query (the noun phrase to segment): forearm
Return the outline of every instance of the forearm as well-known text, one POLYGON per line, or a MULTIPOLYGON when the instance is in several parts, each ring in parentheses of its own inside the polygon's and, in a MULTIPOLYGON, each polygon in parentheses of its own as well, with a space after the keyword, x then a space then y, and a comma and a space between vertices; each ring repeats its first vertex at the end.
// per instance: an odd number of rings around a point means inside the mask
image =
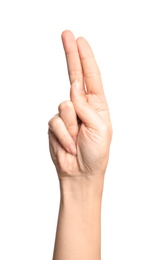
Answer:
POLYGON ((71 184, 71 186, 69 182, 65 182, 60 186, 61 190, 60 208, 59 212, 57 229, 53 260, 100 260, 101 258, 101 210, 102 192, 102 188, 97 190, 96 186, 94 187, 87 187, 87 184, 82 182, 78 186, 76 182, 71 184))

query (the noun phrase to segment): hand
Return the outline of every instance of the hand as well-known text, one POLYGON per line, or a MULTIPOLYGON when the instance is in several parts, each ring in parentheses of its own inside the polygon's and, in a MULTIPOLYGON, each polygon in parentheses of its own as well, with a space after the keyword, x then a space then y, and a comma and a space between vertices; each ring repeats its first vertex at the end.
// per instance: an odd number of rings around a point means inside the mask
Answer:
POLYGON ((71 101, 65 101, 59 105, 59 113, 52 118, 49 122, 49 144, 51 156, 57 170, 60 182, 61 181, 69 179, 71 180, 77 177, 81 177, 93 179, 95 176, 99 176, 99 178, 103 179, 107 164, 109 155, 109 150, 112 134, 112 130, 108 107, 104 93, 99 69, 97 65, 92 51, 87 41, 83 38, 79 38, 75 41, 73 34, 69 31, 64 31, 62 34, 62 39, 66 57, 71 86, 70 93, 71 101))

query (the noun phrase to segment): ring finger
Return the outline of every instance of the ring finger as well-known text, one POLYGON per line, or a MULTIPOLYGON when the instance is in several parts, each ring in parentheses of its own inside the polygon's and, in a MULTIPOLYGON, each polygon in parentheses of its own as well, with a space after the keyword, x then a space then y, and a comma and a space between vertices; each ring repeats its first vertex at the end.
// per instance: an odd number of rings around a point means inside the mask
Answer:
POLYGON ((76 142, 76 138, 78 134, 79 129, 78 124, 77 117, 72 101, 65 101, 61 103, 58 108, 59 112, 59 114, 65 125, 69 133, 75 142, 76 142))

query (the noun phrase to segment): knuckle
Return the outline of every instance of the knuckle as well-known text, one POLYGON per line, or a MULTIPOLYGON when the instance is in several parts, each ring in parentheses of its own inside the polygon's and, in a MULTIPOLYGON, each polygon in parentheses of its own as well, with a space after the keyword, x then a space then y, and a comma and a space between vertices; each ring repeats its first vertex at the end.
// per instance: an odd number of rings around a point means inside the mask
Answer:
POLYGON ((58 125, 60 121, 60 118, 56 116, 55 116, 48 122, 50 123, 48 123, 50 127, 52 130, 56 128, 58 125))
POLYGON ((84 75, 85 78, 93 78, 100 77, 100 71, 96 71, 98 72, 85 72, 84 75))
POLYGON ((67 101, 63 101, 58 107, 58 111, 61 112, 63 110, 72 106, 72 101, 68 100, 67 101))
POLYGON ((81 77, 82 73, 82 70, 80 69, 72 69, 71 73, 70 71, 70 76, 80 77, 79 76, 81 77))

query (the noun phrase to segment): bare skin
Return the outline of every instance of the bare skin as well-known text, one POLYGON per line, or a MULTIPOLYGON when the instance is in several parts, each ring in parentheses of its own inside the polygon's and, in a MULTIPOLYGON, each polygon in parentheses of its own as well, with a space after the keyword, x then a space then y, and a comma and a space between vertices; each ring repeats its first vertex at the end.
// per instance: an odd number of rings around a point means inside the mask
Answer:
POLYGON ((108 107, 104 93, 102 83, 100 72, 95 60, 92 50, 87 41, 81 37, 76 40, 71 31, 64 31, 62 34, 62 40, 65 52, 71 87, 70 90, 70 100, 62 102, 58 108, 58 114, 53 117, 49 122, 49 144, 51 157, 56 167, 60 184, 60 206, 54 251, 53 260, 101 260, 101 206, 104 178, 109 156, 109 151, 112 135, 112 129, 108 107))

